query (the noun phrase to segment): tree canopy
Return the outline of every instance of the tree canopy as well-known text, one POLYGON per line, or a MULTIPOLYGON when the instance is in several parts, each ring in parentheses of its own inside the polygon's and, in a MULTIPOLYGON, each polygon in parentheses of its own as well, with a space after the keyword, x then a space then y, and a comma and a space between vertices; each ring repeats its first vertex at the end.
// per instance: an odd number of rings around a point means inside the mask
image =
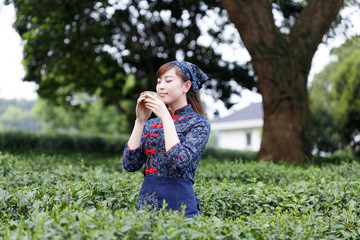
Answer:
POLYGON ((35 105, 35 101, 17 100, 12 100, 0 99, 0 130, 11 130, 34 131, 40 131, 42 128, 42 124, 40 120, 36 118, 33 112, 33 106, 35 105))
MULTIPOLYGON (((226 13, 221 7, 218 1, 200 1, 196 2, 184 1, 92 1, 70 0, 52 1, 45 1, 12 1, 16 8, 17 18, 14 26, 25 41, 24 54, 24 64, 27 70, 24 80, 36 82, 39 86, 38 92, 39 96, 61 104, 68 103, 75 105, 80 102, 91 101, 94 96, 101 97, 106 105, 110 104, 114 105, 127 116, 133 116, 133 107, 138 94, 144 90, 154 89, 156 81, 155 77, 157 69, 166 62, 177 59, 182 59, 195 63, 205 71, 213 80, 206 86, 213 90, 214 97, 223 101, 227 107, 232 107, 230 97, 233 92, 239 94, 239 88, 234 88, 234 82, 252 90, 256 84, 248 69, 243 66, 226 62, 221 59, 221 53, 215 51, 215 46, 223 42, 232 41, 223 37, 223 26, 229 23, 226 13), (217 17, 216 26, 201 28, 200 23, 209 13, 217 17), (205 45, 200 43, 199 39, 202 34, 207 34, 213 37, 210 44, 205 45)), ((207 26, 204 21, 202 25, 207 26)))
POLYGON ((55 104, 50 101, 43 99, 38 99, 38 100, 34 108, 35 115, 41 119, 43 123, 43 130, 50 132, 56 131, 57 132, 77 132, 98 134, 119 135, 117 134, 127 133, 130 127, 127 122, 124 115, 118 113, 114 105, 104 106, 101 99, 98 99, 91 104, 83 104, 75 109, 70 109, 60 105, 61 106, 55 104))
POLYGON ((350 145, 357 154, 360 155, 360 82, 360 72, 359 68, 360 64, 360 36, 348 40, 340 47, 333 49, 331 53, 336 59, 327 65, 322 72, 315 76, 310 95, 314 124, 317 124, 318 128, 321 132, 317 137, 316 143, 320 150, 327 151, 332 151, 345 146, 343 145, 350 145), (318 122, 323 119, 322 123, 318 122))

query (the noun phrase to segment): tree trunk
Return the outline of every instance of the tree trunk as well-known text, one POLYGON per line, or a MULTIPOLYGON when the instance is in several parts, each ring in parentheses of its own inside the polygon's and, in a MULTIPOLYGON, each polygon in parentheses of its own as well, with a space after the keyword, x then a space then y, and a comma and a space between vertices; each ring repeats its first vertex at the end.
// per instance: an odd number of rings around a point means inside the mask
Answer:
POLYGON ((309 126, 309 118, 308 97, 306 85, 307 74, 302 74, 288 63, 291 59, 288 56, 281 56, 271 61, 267 60, 259 61, 254 64, 254 69, 260 69, 257 74, 259 86, 258 86, 263 98, 264 121, 262 141, 260 150, 257 156, 257 160, 272 160, 276 162, 280 160, 284 160, 288 162, 296 161, 301 162, 309 161, 310 149, 311 144, 307 136, 306 132, 309 126), (266 80, 268 76, 272 76, 272 81, 266 80), (291 86, 291 84, 297 84, 297 86, 291 86), (283 82, 283 85, 276 84, 283 82), (266 71, 261 71, 261 69, 266 69, 266 71))
POLYGON ((264 119, 263 133, 261 145, 257 160, 271 160, 276 162, 282 160, 289 162, 305 162, 309 160, 311 149, 309 138, 309 108, 308 103, 307 80, 312 58, 325 33, 327 32, 340 9, 344 0, 310 0, 297 19, 289 34, 282 34, 274 22, 271 1, 267 0, 221 0, 222 5, 228 12, 230 19, 235 25, 239 32, 244 44, 252 58, 252 62, 258 82, 258 88, 263 97, 264 119))

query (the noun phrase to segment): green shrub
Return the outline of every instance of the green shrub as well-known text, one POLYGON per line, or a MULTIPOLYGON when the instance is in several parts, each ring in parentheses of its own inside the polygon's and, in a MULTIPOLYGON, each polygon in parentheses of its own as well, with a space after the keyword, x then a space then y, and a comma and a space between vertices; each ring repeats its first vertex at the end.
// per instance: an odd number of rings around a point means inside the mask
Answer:
POLYGON ((82 134, 70 134, 48 133, 34 133, 18 131, 5 131, 0 133, 0 149, 21 149, 25 150, 56 151, 62 150, 65 151, 101 152, 118 153, 122 153, 125 145, 128 139, 128 136, 120 136, 116 137, 114 136, 82 134))
POLYGON ((212 146, 207 146, 204 150, 202 157, 203 158, 211 158, 219 160, 234 160, 238 159, 247 160, 254 160, 256 156, 257 152, 251 151, 243 151, 235 150, 220 148, 212 146))
POLYGON ((342 149, 335 151, 332 155, 332 157, 339 158, 344 158, 351 159, 355 158, 355 154, 352 148, 348 145, 349 146, 346 146, 342 149))
POLYGON ((123 171, 119 157, 103 158, 95 161, 82 154, 66 155, 37 154, 31 153, 15 155, 0 152, 0 239, 192 239, 357 239, 360 233, 360 182, 359 161, 342 161, 338 164, 308 165, 292 165, 284 163, 277 164, 265 162, 204 159, 200 162, 196 176, 195 192, 201 203, 201 215, 195 219, 188 219, 178 213, 163 211, 157 214, 148 210, 136 212, 135 205, 143 178, 142 172, 130 173, 123 171))

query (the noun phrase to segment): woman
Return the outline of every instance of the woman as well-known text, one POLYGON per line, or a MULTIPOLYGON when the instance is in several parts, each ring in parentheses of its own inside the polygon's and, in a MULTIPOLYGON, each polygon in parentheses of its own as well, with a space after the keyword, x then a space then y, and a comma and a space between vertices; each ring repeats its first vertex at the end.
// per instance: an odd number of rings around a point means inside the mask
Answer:
POLYGON ((145 177, 138 200, 138 208, 148 205, 156 209, 161 208, 165 199, 168 209, 183 211, 185 206, 185 216, 192 217, 199 214, 198 204, 193 190, 194 178, 198 163, 209 137, 210 125, 205 115, 199 96, 198 90, 208 78, 197 66, 188 62, 173 61, 165 64, 158 69, 156 90, 160 98, 148 93, 142 93, 137 101, 135 125, 128 142, 125 147, 123 157, 123 165, 126 170, 132 172, 140 169, 145 164, 145 177), (149 120, 150 114, 154 113, 157 117, 149 120))

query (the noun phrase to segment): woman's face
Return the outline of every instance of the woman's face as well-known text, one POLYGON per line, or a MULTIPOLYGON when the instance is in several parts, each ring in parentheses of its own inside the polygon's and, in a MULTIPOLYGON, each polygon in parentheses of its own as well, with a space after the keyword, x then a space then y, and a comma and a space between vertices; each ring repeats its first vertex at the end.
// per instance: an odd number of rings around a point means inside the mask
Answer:
POLYGON ((171 105, 179 101, 183 101, 185 99, 186 102, 186 94, 189 89, 188 85, 192 86, 191 85, 190 81, 189 81, 185 83, 181 78, 181 77, 176 74, 176 72, 175 68, 173 68, 161 75, 157 80, 156 90, 165 104, 167 104, 171 105))

